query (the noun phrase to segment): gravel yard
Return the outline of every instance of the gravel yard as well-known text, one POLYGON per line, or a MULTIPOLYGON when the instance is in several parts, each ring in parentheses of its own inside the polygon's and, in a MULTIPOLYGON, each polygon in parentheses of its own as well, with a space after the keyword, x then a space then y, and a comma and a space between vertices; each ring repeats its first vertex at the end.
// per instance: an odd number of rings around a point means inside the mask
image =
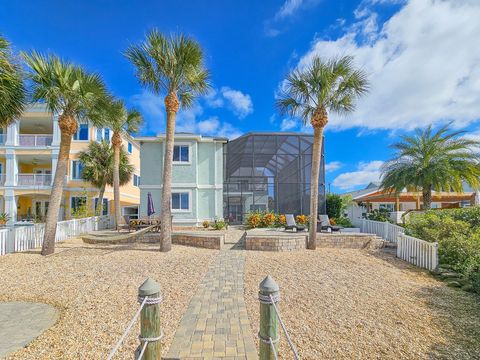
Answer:
MULTIPOLYGON (((334 249, 318 249, 320 250, 283 253, 248 251, 245 278, 247 310, 254 333, 258 333, 259 305, 257 298, 259 282, 269 273, 280 286, 281 295, 280 308, 281 314, 302 359, 480 359, 480 297, 449 288, 426 273, 382 253, 370 253, 358 250, 334 249)), ((282 358, 291 359, 291 353, 283 336, 281 347, 282 358)))
MULTIPOLYGON (((59 321, 27 347, 14 353, 11 359, 105 359, 108 353, 119 338, 138 307, 136 298, 138 287, 148 276, 160 283, 164 299, 162 306, 162 326, 165 333, 163 355, 173 338, 177 326, 208 266, 219 251, 179 246, 174 245, 171 252, 165 254, 158 251, 158 244, 118 245, 114 246, 100 245, 87 245, 78 240, 72 240, 57 245, 58 253, 49 257, 40 257, 37 252, 6 255, 0 259, 0 301, 31 301, 49 303, 61 311, 59 321)), ((115 359, 132 359, 133 351, 139 343, 137 337, 139 333, 138 322, 115 359)))

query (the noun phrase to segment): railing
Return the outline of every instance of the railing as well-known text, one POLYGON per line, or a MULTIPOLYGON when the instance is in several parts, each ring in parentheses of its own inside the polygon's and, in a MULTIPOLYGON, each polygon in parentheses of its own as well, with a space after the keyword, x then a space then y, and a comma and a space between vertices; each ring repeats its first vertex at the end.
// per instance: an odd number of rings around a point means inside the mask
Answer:
MULTIPOLYGON (((107 229, 113 227, 113 216, 106 215, 102 216, 62 221, 57 223, 55 242, 59 242, 74 237, 94 231, 107 229)), ((13 245, 13 252, 19 252, 37 248, 42 246, 45 228, 45 224, 36 224, 32 226, 17 226, 11 229, 0 230, 0 247, 3 234, 3 231, 11 232, 11 234, 6 236, 11 238, 6 240, 5 253, 12 252, 8 246, 9 240, 13 245)), ((5 255, 2 252, 0 255, 5 255)))
POLYGON ((8 247, 9 229, 1 229, 0 232, 0 256, 4 255, 9 251, 8 247))
POLYGON ((397 257, 413 264, 419 267, 431 270, 437 269, 438 265, 438 243, 436 242, 432 243, 403 234, 400 234, 397 246, 397 257))
POLYGON ((26 173, 22 173, 17 175, 17 185, 28 186, 50 186, 52 182, 52 175, 50 174, 40 174, 26 173))
POLYGON ((18 137, 19 141, 18 142, 19 146, 36 147, 42 147, 51 146, 53 138, 53 135, 43 134, 19 134, 18 137))
POLYGON ((383 239, 393 243, 397 243, 399 235, 404 233, 404 228, 400 226, 387 222, 383 222, 364 219, 355 219, 353 222, 355 226, 359 227, 363 233, 368 233, 375 234, 383 239))

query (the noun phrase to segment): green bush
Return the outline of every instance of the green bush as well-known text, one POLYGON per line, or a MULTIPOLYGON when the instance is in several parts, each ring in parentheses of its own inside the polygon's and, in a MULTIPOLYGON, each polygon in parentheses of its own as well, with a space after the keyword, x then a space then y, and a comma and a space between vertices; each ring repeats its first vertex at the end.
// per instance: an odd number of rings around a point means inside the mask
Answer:
POLYGON ((438 252, 440 266, 448 267, 457 272, 462 274, 471 284, 476 292, 480 293, 480 207, 471 207, 473 208, 438 210, 434 210, 421 214, 410 215, 406 225, 406 234, 431 242, 438 242, 439 246, 438 252))
POLYGON ((338 194, 328 193, 326 197, 326 211, 329 218, 336 218, 334 219, 341 218, 343 215, 342 211, 343 213, 344 208, 343 201, 341 197, 338 194))
POLYGON ((211 226, 216 230, 221 230, 225 228, 226 226, 226 224, 224 220, 216 220, 211 226))
POLYGON ((385 222, 386 221, 391 222, 390 216, 390 212, 386 209, 382 208, 383 209, 376 209, 366 214, 366 218, 369 220, 385 222))
POLYGON ((339 218, 335 218, 334 221, 336 225, 342 226, 348 228, 353 227, 353 225, 349 218, 345 217, 341 217, 339 218))

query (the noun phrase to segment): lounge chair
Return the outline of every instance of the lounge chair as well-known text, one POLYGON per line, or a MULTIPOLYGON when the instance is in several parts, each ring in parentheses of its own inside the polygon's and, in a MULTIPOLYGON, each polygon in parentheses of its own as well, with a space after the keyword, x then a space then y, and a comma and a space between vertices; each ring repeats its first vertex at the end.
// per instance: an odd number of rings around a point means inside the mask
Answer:
POLYGON ((335 231, 341 231, 339 230, 343 227, 339 226, 334 226, 330 224, 330 221, 328 215, 319 215, 318 218, 317 231, 320 230, 320 231, 325 230, 334 232, 335 231))
POLYGON ((306 226, 302 225, 297 225, 294 218, 293 214, 286 214, 286 223, 285 230, 289 230, 304 231, 306 228, 306 226))

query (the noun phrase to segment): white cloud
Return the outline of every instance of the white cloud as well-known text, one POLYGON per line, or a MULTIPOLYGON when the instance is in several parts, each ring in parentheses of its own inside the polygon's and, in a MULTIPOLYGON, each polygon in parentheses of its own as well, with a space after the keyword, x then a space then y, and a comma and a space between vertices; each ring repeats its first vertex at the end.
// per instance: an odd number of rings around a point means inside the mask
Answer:
POLYGON ((146 119, 144 127, 144 132, 149 132, 156 133, 165 128, 165 112, 164 97, 156 95, 148 91, 144 90, 140 94, 136 94, 131 97, 131 101, 134 106, 139 109, 139 110, 146 119))
POLYGON ((229 87, 223 86, 220 91, 222 95, 229 103, 233 111, 239 118, 243 118, 249 114, 253 112, 253 104, 250 95, 245 94, 238 90, 232 89, 229 87))
POLYGON ((208 94, 204 96, 205 101, 209 107, 214 108, 216 108, 223 107, 224 103, 223 99, 220 97, 218 91, 215 89, 211 89, 209 93, 208 94))
POLYGON ((412 129, 434 123, 442 123, 454 119, 454 127, 462 127, 480 119, 480 47, 476 45, 480 36, 480 1, 468 0, 410 0, 387 21, 379 27, 373 5, 389 3, 404 3, 399 0, 369 0, 362 3, 363 7, 356 10, 357 22, 352 25, 343 36, 333 41, 318 39, 314 40, 311 49, 300 59, 298 66, 302 68, 309 64, 316 55, 326 58, 349 54, 354 56, 357 64, 366 71, 371 82, 370 93, 360 100, 356 112, 347 118, 331 115, 329 124, 330 128, 343 129, 354 127, 364 127, 370 129, 412 129))
POLYGON ((273 18, 265 21, 265 35, 269 37, 275 37, 282 33, 285 29, 285 25, 282 30, 278 28, 278 24, 286 19, 291 18, 295 15, 301 10, 315 5, 321 0, 285 0, 285 1, 275 14, 273 18))
POLYGON ((342 173, 333 180, 332 185, 339 188, 343 190, 350 190, 361 185, 365 186, 371 182, 376 182, 380 181, 381 173, 381 166, 383 165, 383 161, 375 160, 370 162, 360 162, 357 167, 356 171, 342 173))
POLYGON ((300 8, 304 2, 303 0, 286 0, 281 7, 277 12, 275 15, 275 19, 282 19, 292 15, 300 8))
POLYGON ((283 131, 289 130, 295 128, 298 124, 297 120, 286 118, 284 119, 283 119, 280 126, 282 132, 283 131))
POLYGON ((333 172, 339 169, 343 166, 341 162, 337 161, 333 161, 326 164, 325 165, 325 171, 326 173, 333 172))

